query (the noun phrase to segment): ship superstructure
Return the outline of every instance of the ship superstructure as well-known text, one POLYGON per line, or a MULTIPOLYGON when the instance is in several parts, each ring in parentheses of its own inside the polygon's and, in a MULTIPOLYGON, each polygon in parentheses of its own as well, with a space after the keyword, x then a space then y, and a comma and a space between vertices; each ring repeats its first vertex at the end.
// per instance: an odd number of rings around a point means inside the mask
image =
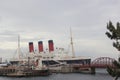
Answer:
POLYGON ((27 54, 28 55, 21 58, 20 58, 21 56, 20 51, 19 47, 20 49, 20 43, 19 45, 20 39, 18 36, 18 50, 19 54, 17 55, 19 55, 19 59, 24 60, 24 59, 28 59, 28 57, 32 59, 36 59, 36 58, 40 60, 41 60, 42 64, 42 65, 46 65, 61 64, 90 64, 91 60, 92 59, 84 57, 76 56, 75 57, 75 53, 73 43, 72 32, 70 27, 70 37, 71 35, 70 40, 70 45, 72 52, 71 50, 71 55, 69 51, 67 51, 63 48, 55 48, 53 40, 48 40, 48 48, 46 51, 44 48, 43 41, 38 41, 38 48, 37 52, 34 48, 34 44, 33 42, 29 42, 29 53, 27 54))
POLYGON ((54 46, 53 40, 48 40, 48 49, 49 47, 48 51, 45 52, 43 46, 43 41, 38 41, 38 52, 34 52, 34 46, 33 42, 29 42, 29 57, 35 56, 33 57, 37 56, 41 57, 42 61, 42 63, 47 65, 62 64, 90 64, 91 60, 90 58, 80 57, 76 57, 72 55, 70 55, 69 51, 65 51, 65 49, 63 48, 59 48, 55 49, 54 46))

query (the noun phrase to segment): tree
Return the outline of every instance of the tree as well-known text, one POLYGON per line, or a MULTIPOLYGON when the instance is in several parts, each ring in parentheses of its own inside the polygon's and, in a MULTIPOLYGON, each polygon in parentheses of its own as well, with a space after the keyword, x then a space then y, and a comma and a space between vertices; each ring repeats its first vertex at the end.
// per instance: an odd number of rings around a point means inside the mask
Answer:
MULTIPOLYGON (((118 22, 117 21, 116 27, 113 25, 111 21, 110 20, 108 24, 107 22, 107 26, 108 32, 106 32, 107 37, 111 39, 112 41, 113 39, 113 47, 115 47, 119 52, 120 50, 120 23, 118 22)), ((112 68, 108 66, 107 70, 109 74, 113 77, 115 77, 115 80, 119 79, 117 78, 120 77, 120 58, 119 56, 118 61, 114 61, 113 63, 115 67, 116 68, 112 68)))

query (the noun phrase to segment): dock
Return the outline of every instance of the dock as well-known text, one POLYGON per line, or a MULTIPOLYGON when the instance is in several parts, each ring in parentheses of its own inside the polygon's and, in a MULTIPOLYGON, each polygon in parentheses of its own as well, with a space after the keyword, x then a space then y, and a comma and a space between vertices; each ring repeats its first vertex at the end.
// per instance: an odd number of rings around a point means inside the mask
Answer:
POLYGON ((84 68, 80 68, 76 67, 73 63, 72 65, 68 64, 68 65, 57 66, 53 66, 49 67, 50 71, 53 73, 84 73, 95 74, 95 68, 91 67, 84 68))

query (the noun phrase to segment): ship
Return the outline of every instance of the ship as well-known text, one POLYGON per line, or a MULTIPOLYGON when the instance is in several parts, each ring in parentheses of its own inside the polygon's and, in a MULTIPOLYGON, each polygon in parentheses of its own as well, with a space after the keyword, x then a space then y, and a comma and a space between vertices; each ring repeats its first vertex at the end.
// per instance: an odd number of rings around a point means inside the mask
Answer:
POLYGON ((91 58, 78 56, 75 55, 73 43, 72 32, 71 33, 70 44, 71 52, 69 51, 67 51, 63 48, 59 48, 54 46, 54 44, 53 40, 48 40, 48 49, 45 49, 43 43, 43 41, 38 41, 38 50, 34 49, 34 44, 35 43, 31 42, 28 43, 29 47, 29 53, 30 54, 26 55, 30 57, 37 56, 41 57, 42 61, 42 64, 47 65, 45 66, 49 67, 50 71, 52 68, 52 70, 56 69, 56 68, 61 70, 61 68, 65 66, 78 65, 90 65, 91 63, 91 58))
POLYGON ((48 66, 55 65, 60 65, 75 64, 82 64, 80 65, 88 64, 88 66, 91 62, 91 58, 84 57, 78 56, 74 56, 69 53, 69 51, 65 51, 65 49, 63 48, 54 48, 54 44, 53 40, 48 40, 48 48, 50 48, 46 51, 44 51, 43 46, 43 41, 38 41, 38 52, 35 52, 34 50, 34 46, 33 42, 29 42, 29 54, 28 54, 30 57, 35 56, 40 56, 42 59, 42 63, 48 66))
POLYGON ((29 42, 29 54, 28 54, 30 57, 35 56, 40 56, 42 59, 42 63, 48 66, 55 65, 55 66, 57 65, 61 66, 59 65, 65 65, 69 64, 67 65, 74 64, 78 64, 82 65, 86 64, 90 65, 91 61, 91 58, 88 58, 79 56, 75 56, 75 53, 73 44, 73 40, 71 28, 70 29, 70 37, 71 35, 70 40, 70 48, 71 52, 69 51, 67 51, 63 48, 59 48, 54 46, 54 44, 53 40, 48 40, 48 49, 44 49, 43 41, 38 41, 38 51, 35 51, 34 48, 34 44, 33 42, 29 42))

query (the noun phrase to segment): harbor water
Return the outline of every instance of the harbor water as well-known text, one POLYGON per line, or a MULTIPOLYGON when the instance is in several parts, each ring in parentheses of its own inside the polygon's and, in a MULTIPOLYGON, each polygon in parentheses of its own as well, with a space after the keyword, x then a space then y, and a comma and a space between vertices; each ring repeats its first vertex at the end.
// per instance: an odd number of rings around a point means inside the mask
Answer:
MULTIPOLYGON (((95 75, 89 74, 74 73, 63 74, 59 73, 55 74, 57 73, 53 73, 52 75, 43 77, 44 76, 38 77, 21 77, 17 78, 13 77, 15 78, 11 77, 0 77, 0 80, 113 80, 115 79, 108 74, 106 74, 108 73, 102 70, 97 70, 97 73, 95 75)), ((119 78, 118 80, 120 80, 119 78)))

